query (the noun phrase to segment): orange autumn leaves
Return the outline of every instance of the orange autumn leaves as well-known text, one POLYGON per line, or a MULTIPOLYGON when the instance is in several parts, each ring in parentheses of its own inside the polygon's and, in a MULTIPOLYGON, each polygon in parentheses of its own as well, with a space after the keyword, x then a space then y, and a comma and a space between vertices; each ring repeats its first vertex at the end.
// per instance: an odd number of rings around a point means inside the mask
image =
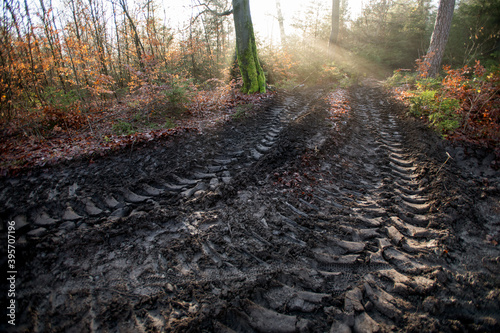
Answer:
POLYGON ((440 120, 445 121, 447 117, 457 122, 452 131, 448 131, 447 138, 454 140, 470 142, 494 149, 500 155, 500 71, 496 68, 488 70, 478 60, 473 67, 467 66, 454 69, 449 66, 443 66, 445 75, 440 81, 419 76, 416 80, 397 88, 392 89, 396 99, 402 100, 409 105, 428 92, 427 105, 419 105, 421 112, 417 115, 432 121, 440 120))

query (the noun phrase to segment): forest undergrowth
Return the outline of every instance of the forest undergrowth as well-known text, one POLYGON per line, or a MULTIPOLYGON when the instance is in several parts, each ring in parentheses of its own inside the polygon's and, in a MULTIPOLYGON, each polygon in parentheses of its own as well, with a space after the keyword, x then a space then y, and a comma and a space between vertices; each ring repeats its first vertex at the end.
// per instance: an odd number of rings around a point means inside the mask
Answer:
POLYGON ((188 131, 200 132, 230 119, 244 117, 270 99, 274 93, 247 95, 240 92, 240 82, 233 80, 228 83, 215 79, 207 81, 203 87, 197 86, 187 79, 179 79, 174 85, 164 86, 148 86, 144 83, 132 93, 117 100, 95 100, 84 105, 78 101, 68 102, 61 96, 51 104, 34 108, 26 112, 16 112, 15 116, 2 122, 0 129, 2 140, 0 144, 0 171, 2 175, 14 174, 22 170, 80 158, 87 158, 92 162, 93 157, 105 155, 109 152, 157 139, 175 136, 188 131))
MULTIPOLYGON (((241 81, 237 78, 230 81, 213 78, 199 84, 186 77, 170 75, 162 80, 168 84, 152 79, 153 75, 147 72, 138 74, 130 87, 129 93, 115 98, 93 99, 86 103, 68 94, 53 92, 48 103, 23 111, 19 110, 9 118, 2 117, 0 133, 3 139, 0 145, 0 171, 2 175, 11 175, 28 169, 76 159, 85 158, 92 162, 94 157, 101 156, 120 149, 133 149, 135 145, 162 138, 174 137, 188 131, 200 132, 229 120, 236 120, 258 110, 269 102, 279 89, 293 90, 300 85, 323 86, 328 85, 338 88, 346 88, 356 83, 359 76, 331 63, 326 65, 312 62, 298 66, 290 55, 269 54, 267 59, 269 68, 268 73, 275 84, 266 94, 241 94, 241 81)), ((441 134, 444 139, 473 144, 494 151, 497 156, 494 167, 499 168, 500 150, 500 70, 494 67, 487 69, 477 61, 474 67, 465 66, 455 69, 445 65, 443 77, 431 78, 425 76, 425 61, 417 61, 416 72, 398 70, 384 82, 391 94, 407 108, 409 115, 420 119, 441 134)), ((336 89, 327 97, 332 113, 332 117, 336 117, 350 108, 346 90, 336 89)))
POLYGON ((443 67, 445 75, 435 78, 427 77, 425 71, 425 61, 417 61, 417 69, 414 73, 397 70, 394 75, 385 81, 386 86, 395 98, 403 103, 408 109, 408 114, 420 119, 438 132, 444 138, 457 142, 471 143, 495 152, 498 161, 494 162, 496 168, 500 167, 498 163, 500 156, 500 70, 498 67, 485 68, 478 60, 473 67, 467 65, 460 68, 443 67))
MULTIPOLYGON (((0 175, 12 175, 34 167, 41 167, 65 161, 84 158, 92 162, 94 158, 123 148, 132 149, 139 144, 161 138, 173 137, 187 131, 200 132, 229 120, 237 120, 261 109, 281 89, 291 91, 301 86, 347 87, 357 80, 357 76, 333 62, 326 62, 323 56, 313 55, 312 51, 302 56, 308 56, 307 62, 284 49, 264 51, 262 58, 269 84, 268 93, 247 95, 241 92, 242 82, 236 63, 227 66, 223 71, 223 79, 216 77, 196 80, 187 73, 172 73, 155 61, 145 61, 141 71, 129 67, 130 81, 124 90, 105 80, 99 83, 99 89, 93 93, 88 89, 76 88, 65 92, 61 89, 44 88, 44 96, 40 98, 33 96, 34 103, 29 103, 23 94, 11 101, 9 110, 4 109, 0 118, 0 175)), ((329 101, 333 105, 340 102, 333 99, 329 101)))

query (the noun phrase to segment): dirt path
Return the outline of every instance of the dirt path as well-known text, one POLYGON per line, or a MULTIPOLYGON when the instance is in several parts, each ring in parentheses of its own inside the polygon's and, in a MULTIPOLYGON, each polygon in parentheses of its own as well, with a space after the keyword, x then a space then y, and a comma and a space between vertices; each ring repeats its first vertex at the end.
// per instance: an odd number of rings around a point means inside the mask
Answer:
POLYGON ((16 220, 18 254, 17 331, 182 332, 347 332, 498 331, 500 327, 500 251, 498 247, 500 217, 500 175, 487 167, 488 156, 465 156, 463 148, 445 147, 436 137, 400 115, 372 82, 352 90, 352 112, 346 125, 326 120, 327 114, 322 91, 283 94, 259 116, 234 122, 217 131, 140 148, 92 163, 64 165, 29 176, 2 180, 2 220, 16 220), (446 151, 454 158, 447 161, 446 151))

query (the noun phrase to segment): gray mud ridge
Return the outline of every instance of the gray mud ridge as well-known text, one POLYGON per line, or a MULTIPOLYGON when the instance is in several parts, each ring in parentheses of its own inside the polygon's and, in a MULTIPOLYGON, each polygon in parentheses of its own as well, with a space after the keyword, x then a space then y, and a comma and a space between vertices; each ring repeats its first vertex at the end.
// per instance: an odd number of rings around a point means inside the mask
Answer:
POLYGON ((188 135, 173 142, 162 142, 104 158, 90 165, 84 162, 58 166, 19 177, 1 180, 2 232, 6 232, 4 220, 17 221, 17 327, 13 330, 2 321, 0 328, 17 332, 434 332, 500 332, 500 252, 499 248, 500 174, 488 167, 492 156, 469 148, 447 146, 391 104, 374 84, 369 83, 351 90, 352 112, 346 124, 334 123, 328 119, 321 89, 282 94, 258 116, 226 124, 223 128, 203 135, 188 135))

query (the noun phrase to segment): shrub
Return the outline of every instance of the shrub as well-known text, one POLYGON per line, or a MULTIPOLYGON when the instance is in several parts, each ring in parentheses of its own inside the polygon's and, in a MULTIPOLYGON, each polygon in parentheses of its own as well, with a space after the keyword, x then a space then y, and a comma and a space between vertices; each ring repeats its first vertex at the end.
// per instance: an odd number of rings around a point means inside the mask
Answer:
POLYGON ((459 128, 460 124, 460 117, 458 111, 460 106, 459 101, 455 99, 443 98, 436 106, 432 112, 428 116, 429 120, 435 129, 445 137, 452 133, 459 128))
POLYGON ((66 92, 60 89, 56 89, 52 87, 46 87, 43 92, 42 95, 47 104, 63 110, 70 108, 79 103, 81 94, 82 96, 84 92, 76 90, 70 90, 66 92))
MULTIPOLYGON (((406 102, 409 106, 411 115, 424 119, 443 136, 453 139, 467 141, 483 145, 495 149, 500 155, 500 69, 494 66, 488 70, 477 61, 474 67, 465 66, 461 68, 453 69, 448 66, 443 67, 446 74, 443 79, 417 77, 415 82, 413 91, 408 91, 409 87, 405 89, 397 88, 393 89, 398 98, 406 102)), ((400 73, 396 73, 386 81, 386 86, 403 85, 403 78, 400 73)))
POLYGON ((135 133, 136 131, 135 127, 130 123, 122 120, 121 120, 114 124, 113 123, 112 129, 115 134, 122 135, 130 135, 135 133))
POLYGON ((414 86, 416 83, 416 79, 417 75, 418 74, 409 72, 409 70, 395 70, 392 76, 385 80, 384 85, 386 88, 390 88, 402 86, 408 86, 406 87, 414 86))
POLYGON ((172 104, 173 108, 182 110, 186 109, 186 106, 190 100, 189 96, 191 81, 186 79, 174 79, 171 84, 169 88, 164 91, 164 94, 168 101, 172 104))
POLYGON ((417 91, 413 93, 414 97, 410 97, 410 113, 415 116, 419 117, 424 116, 428 116, 435 108, 435 96, 437 92, 436 90, 426 90, 422 91, 417 91))

